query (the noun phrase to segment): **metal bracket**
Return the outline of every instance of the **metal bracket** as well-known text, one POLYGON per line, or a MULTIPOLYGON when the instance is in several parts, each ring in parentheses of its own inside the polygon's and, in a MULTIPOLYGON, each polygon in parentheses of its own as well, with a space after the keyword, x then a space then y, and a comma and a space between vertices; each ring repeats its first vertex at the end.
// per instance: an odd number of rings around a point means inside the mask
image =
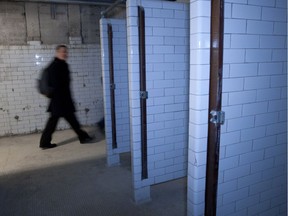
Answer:
POLYGON ((211 116, 210 121, 210 122, 215 124, 219 124, 223 125, 225 120, 225 112, 221 111, 212 110, 210 113, 211 116))
POLYGON ((110 84, 110 89, 114 90, 116 87, 114 83, 110 84))
POLYGON ((140 98, 143 99, 148 99, 148 92, 146 91, 140 91, 140 98))

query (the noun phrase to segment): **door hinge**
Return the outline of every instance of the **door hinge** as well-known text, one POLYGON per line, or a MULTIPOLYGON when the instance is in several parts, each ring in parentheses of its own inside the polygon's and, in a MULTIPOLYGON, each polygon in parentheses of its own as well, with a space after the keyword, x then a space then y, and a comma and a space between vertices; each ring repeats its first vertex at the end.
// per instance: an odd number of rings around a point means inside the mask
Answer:
POLYGON ((219 124, 223 125, 225 120, 225 112, 221 111, 212 110, 210 113, 211 116, 210 121, 210 122, 215 124, 219 124))

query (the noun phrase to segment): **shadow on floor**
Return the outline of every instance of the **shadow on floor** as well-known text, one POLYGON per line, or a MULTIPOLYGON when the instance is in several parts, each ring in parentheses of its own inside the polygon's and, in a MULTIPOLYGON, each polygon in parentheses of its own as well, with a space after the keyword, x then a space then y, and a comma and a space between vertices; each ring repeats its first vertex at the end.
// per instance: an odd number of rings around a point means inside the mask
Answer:
MULTIPOLYGON (((81 145, 77 142, 71 141, 70 145, 65 145, 52 149, 43 151, 36 147, 36 141, 38 141, 40 135, 28 136, 1 139, 0 146, 1 150, 7 158, 0 160, 2 164, 0 172, 0 215, 3 216, 182 216, 186 215, 186 178, 173 181, 157 185, 151 187, 151 192, 152 202, 147 203, 140 205, 136 205, 133 201, 132 180, 130 162, 130 153, 121 154, 121 166, 117 167, 107 167, 105 155, 105 141, 98 142, 93 145, 81 145), (36 140, 34 144, 31 140, 36 140)), ((66 137, 71 137, 71 132, 64 131, 56 133, 56 138, 60 140, 66 137)))

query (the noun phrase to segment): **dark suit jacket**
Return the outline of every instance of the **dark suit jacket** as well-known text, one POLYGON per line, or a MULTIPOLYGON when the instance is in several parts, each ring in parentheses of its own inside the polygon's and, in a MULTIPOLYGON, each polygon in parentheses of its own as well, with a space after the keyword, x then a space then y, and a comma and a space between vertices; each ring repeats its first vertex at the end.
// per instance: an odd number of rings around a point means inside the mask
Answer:
POLYGON ((49 83, 53 89, 53 94, 47 111, 52 113, 50 114, 58 116, 64 116, 71 113, 75 112, 75 106, 74 106, 71 94, 70 87, 70 72, 68 66, 68 64, 64 61, 57 58, 54 58, 54 59, 50 64, 48 68, 49 72, 49 83))

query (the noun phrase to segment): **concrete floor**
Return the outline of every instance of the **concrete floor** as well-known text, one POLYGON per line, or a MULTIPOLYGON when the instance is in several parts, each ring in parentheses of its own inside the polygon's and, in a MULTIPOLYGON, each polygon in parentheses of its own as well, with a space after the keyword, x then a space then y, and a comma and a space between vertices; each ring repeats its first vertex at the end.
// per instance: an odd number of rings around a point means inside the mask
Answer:
POLYGON ((80 144, 72 130, 59 131, 55 133, 53 139, 59 146, 53 149, 41 150, 38 146, 40 134, 34 134, 21 136, 5 137, 0 138, 0 215, 3 216, 163 216, 182 216, 186 215, 186 178, 181 179, 157 185, 151 187, 151 195, 152 201, 148 203, 137 205, 133 202, 132 180, 130 164, 130 154, 123 154, 121 157, 121 166, 117 167, 106 167, 105 136, 95 128, 85 128, 89 133, 96 135, 95 143, 87 144, 80 144))

